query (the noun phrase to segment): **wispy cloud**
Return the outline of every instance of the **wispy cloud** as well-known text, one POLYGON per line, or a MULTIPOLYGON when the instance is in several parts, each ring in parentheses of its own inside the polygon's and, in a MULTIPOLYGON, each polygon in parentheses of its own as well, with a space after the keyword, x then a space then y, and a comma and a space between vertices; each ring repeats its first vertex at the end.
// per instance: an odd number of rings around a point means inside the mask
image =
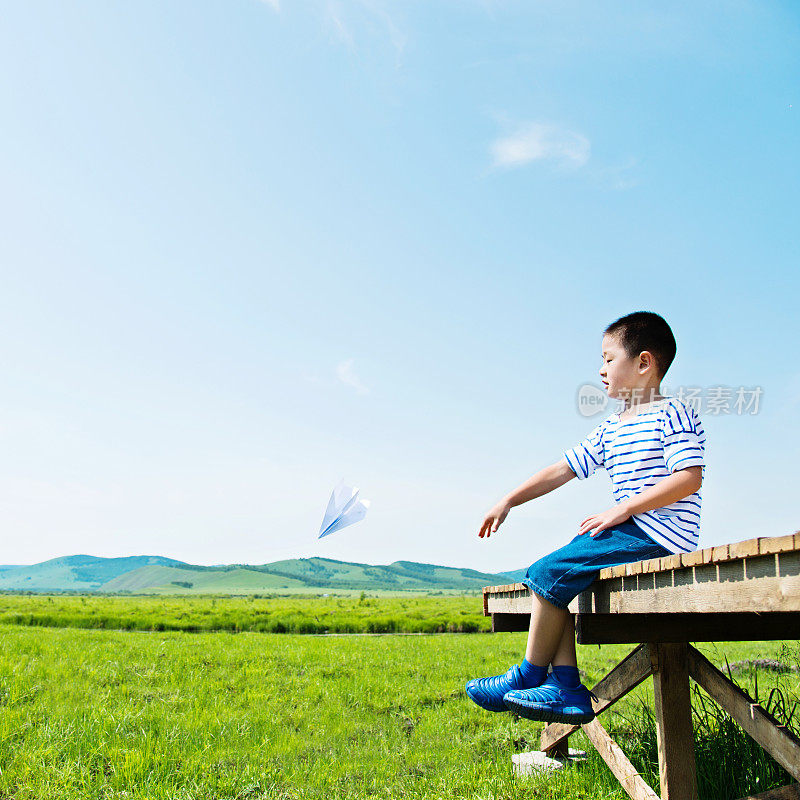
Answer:
POLYGON ((280 0, 260 0, 260 2, 273 8, 276 12, 280 13, 280 0))
POLYGON ((406 45, 406 36, 397 24, 381 0, 359 0, 345 4, 337 0, 326 0, 325 9, 325 17, 334 38, 354 52, 358 49, 357 42, 364 40, 378 32, 387 36, 397 56, 398 64, 406 45))
POLYGON ((512 134, 496 139, 490 147, 494 167, 514 168, 538 161, 550 161, 560 166, 575 169, 583 166, 589 161, 591 146, 589 139, 581 134, 555 125, 540 123, 528 123, 521 126, 512 134))
POLYGON ((356 373, 354 369, 354 359, 351 358, 341 362, 337 365, 336 372, 338 379, 344 384, 353 388, 360 394, 365 394, 369 392, 369 388, 365 386, 356 373))
POLYGON ((353 35, 350 29, 344 20, 341 4, 335 0, 328 0, 326 7, 326 17, 332 32, 335 38, 346 46, 350 51, 354 50, 355 43, 353 35))

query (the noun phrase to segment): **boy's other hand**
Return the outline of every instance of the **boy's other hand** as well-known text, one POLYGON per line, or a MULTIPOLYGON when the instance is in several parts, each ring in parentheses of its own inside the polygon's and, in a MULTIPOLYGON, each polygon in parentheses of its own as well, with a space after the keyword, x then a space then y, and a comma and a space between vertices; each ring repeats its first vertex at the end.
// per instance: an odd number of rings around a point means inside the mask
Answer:
POLYGON ((488 538, 492 533, 496 532, 499 526, 504 521, 510 510, 511 506, 506 503, 502 502, 492 508, 487 514, 478 534, 482 539, 485 535, 488 538))
POLYGON ((623 504, 619 504, 610 509, 589 517, 584 520, 580 525, 578 534, 582 535, 589 531, 593 531, 590 536, 594 536, 601 531, 614 526, 628 519, 631 515, 623 504))

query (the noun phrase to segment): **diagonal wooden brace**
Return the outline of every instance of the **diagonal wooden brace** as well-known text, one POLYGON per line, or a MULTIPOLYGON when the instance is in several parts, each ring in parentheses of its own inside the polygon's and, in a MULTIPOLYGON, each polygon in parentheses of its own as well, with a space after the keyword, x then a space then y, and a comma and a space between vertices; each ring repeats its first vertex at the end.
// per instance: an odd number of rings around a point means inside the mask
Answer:
POLYGON ((592 721, 583 725, 583 730, 628 795, 634 800, 659 800, 658 796, 639 774, 623 752, 596 718, 592 721))
MULTIPOLYGON (((654 672, 654 663, 651 654, 651 645, 643 644, 636 648, 601 680, 592 690, 599 700, 592 704, 597 715, 623 697, 654 672)), ((540 750, 550 752, 572 733, 581 726, 558 723, 546 725, 541 737, 540 750)))
POLYGON ((688 657, 690 676, 759 744, 796 780, 800 780, 800 740, 793 732, 781 725, 777 720, 730 680, 698 651, 690 645, 688 657))

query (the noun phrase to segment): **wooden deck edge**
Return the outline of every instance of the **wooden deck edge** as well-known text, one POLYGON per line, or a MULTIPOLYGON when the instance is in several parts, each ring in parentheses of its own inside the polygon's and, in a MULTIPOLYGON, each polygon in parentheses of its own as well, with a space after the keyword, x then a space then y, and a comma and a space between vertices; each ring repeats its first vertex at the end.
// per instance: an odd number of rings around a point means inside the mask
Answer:
MULTIPOLYGON (((736 561, 760 555, 769 555, 800 550, 800 529, 794 533, 782 536, 755 538, 727 544, 719 545, 690 552, 614 566, 601 570, 598 580, 602 580, 698 566, 706 564, 736 561)), ((484 598, 488 594, 530 590, 525 584, 516 583, 483 587, 484 598)))

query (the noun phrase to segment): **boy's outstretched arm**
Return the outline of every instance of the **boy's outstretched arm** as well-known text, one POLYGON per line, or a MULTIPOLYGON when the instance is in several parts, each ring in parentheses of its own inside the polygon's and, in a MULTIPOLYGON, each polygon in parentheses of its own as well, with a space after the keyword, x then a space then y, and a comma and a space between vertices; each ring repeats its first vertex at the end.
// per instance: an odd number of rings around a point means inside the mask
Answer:
POLYGON ((497 530, 508 514, 511 508, 548 493, 561 486, 576 476, 564 457, 557 462, 542 469, 525 482, 510 493, 491 509, 486 516, 478 534, 480 538, 488 537, 497 530))

